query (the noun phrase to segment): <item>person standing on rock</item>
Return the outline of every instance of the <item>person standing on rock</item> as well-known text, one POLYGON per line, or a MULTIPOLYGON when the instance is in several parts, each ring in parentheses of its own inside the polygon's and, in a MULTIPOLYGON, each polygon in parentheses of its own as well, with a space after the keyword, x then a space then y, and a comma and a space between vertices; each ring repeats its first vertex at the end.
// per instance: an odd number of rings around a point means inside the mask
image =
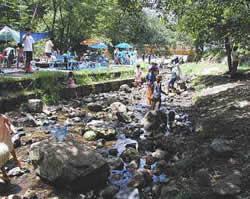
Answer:
POLYGON ((146 77, 147 85, 147 89, 146 93, 147 103, 150 105, 152 105, 153 91, 153 85, 156 80, 156 76, 152 68, 150 68, 148 73, 146 77))
POLYGON ((4 115, 0 114, 0 167, 2 171, 3 177, 3 179, 7 182, 9 182, 9 179, 4 168, 5 163, 9 160, 9 154, 11 154, 19 167, 21 168, 21 165, 17 158, 13 144, 11 138, 11 133, 14 133, 15 131, 14 127, 10 122, 8 118, 4 115))
POLYGON ((156 82, 154 82, 153 87, 153 93, 152 106, 152 110, 156 110, 155 109, 158 102, 158 107, 157 109, 159 110, 161 106, 161 94, 163 94, 167 95, 162 89, 161 80, 162 82, 162 77, 163 76, 159 75, 156 78, 156 82))
POLYGON ((136 66, 135 77, 135 87, 141 87, 142 81, 142 71, 139 64, 136 66))

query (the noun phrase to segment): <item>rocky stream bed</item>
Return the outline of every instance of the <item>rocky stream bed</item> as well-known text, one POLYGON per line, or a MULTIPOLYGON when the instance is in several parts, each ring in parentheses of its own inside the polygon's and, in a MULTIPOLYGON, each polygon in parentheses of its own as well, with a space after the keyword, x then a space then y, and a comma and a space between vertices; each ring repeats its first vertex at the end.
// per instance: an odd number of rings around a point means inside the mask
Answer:
POLYGON ((13 137, 18 156, 22 163, 22 169, 16 168, 12 161, 5 165, 12 182, 8 184, 0 181, 0 196, 10 198, 39 198, 91 199, 98 198, 109 199, 113 198, 122 199, 148 199, 221 198, 233 198, 241 192, 241 183, 242 173, 236 170, 221 179, 220 174, 215 172, 204 165, 208 160, 210 156, 230 154, 232 150, 229 143, 222 139, 213 139, 209 146, 205 144, 201 146, 198 139, 193 116, 195 111, 192 102, 193 91, 189 85, 187 91, 182 91, 178 95, 171 93, 163 99, 161 111, 150 111, 150 107, 145 104, 145 88, 131 88, 124 84, 119 91, 92 95, 79 99, 61 101, 58 105, 42 107, 42 103, 38 100, 31 100, 28 105, 24 105, 17 111, 7 113, 18 130, 13 137))

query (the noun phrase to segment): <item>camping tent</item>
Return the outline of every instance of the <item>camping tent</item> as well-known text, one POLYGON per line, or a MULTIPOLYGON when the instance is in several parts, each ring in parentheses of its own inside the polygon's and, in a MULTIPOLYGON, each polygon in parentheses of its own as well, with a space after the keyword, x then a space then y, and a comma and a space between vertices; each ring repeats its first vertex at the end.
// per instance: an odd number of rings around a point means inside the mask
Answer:
POLYGON ((3 41, 14 41, 19 42, 20 38, 19 32, 16 31, 12 29, 7 26, 4 26, 0 31, 0 40, 3 41))

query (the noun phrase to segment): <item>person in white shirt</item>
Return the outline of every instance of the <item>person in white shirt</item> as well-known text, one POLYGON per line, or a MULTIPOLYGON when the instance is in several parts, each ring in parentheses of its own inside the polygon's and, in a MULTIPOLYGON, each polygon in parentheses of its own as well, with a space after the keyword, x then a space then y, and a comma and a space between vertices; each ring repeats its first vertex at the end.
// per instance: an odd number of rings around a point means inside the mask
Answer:
POLYGON ((45 53, 48 58, 50 58, 52 54, 52 51, 54 46, 53 41, 55 39, 51 38, 47 40, 45 44, 45 53))
POLYGON ((33 45, 35 42, 32 36, 31 35, 31 29, 26 29, 27 32, 26 33, 23 37, 23 41, 25 57, 25 66, 26 72, 29 72, 30 64, 30 63, 33 58, 32 55, 33 57, 33 45))

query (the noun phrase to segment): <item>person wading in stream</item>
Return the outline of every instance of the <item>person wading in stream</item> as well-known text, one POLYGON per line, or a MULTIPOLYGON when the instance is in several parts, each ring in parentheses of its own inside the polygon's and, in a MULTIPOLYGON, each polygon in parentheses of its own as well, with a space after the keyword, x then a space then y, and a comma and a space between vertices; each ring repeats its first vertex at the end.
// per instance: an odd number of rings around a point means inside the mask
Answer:
POLYGON ((147 89, 146 93, 147 103, 150 105, 152 105, 153 89, 153 85, 156 80, 156 77, 154 72, 152 68, 150 68, 148 73, 146 77, 147 85, 147 89))
POLYGON ((158 107, 157 110, 159 110, 161 106, 161 95, 162 93, 166 95, 168 94, 166 93, 162 90, 161 80, 162 82, 162 76, 160 75, 159 74, 156 78, 156 82, 154 82, 153 87, 153 93, 152 106, 152 110, 155 110, 156 106, 157 102, 158 103, 158 107))
POLYGON ((0 115, 0 167, 2 171, 3 179, 7 182, 9 182, 10 181, 8 177, 4 168, 4 167, 9 158, 10 153, 13 157, 18 166, 21 168, 21 165, 17 158, 13 144, 11 140, 11 133, 14 133, 15 131, 14 126, 12 125, 7 117, 1 114, 0 115))

